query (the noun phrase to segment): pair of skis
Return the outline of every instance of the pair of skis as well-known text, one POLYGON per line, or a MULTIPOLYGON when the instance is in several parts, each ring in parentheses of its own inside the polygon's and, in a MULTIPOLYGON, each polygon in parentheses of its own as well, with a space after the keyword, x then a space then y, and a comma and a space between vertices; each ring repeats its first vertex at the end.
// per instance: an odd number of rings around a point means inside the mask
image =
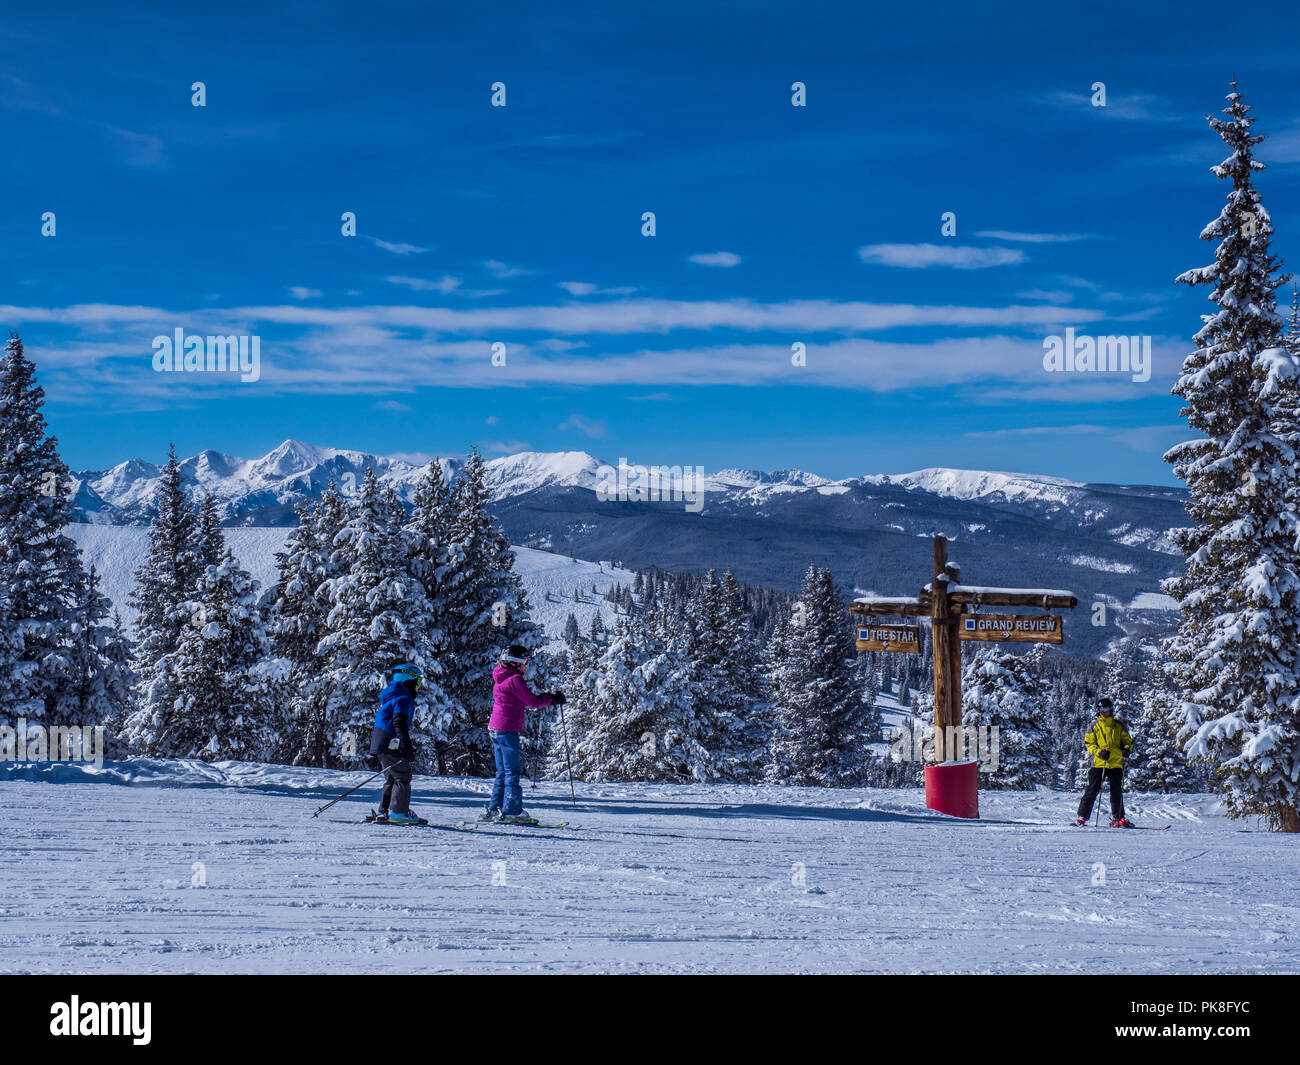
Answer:
MULTIPOLYGON (((1158 826, 1146 826, 1128 825, 1128 829, 1155 831, 1161 831, 1166 830, 1171 827, 1170 825, 1158 826)), ((1093 827, 1086 822, 1080 825, 1076 822, 1072 822, 1073 827, 1093 827)), ((1124 829, 1125 826, 1108 825, 1104 827, 1124 829)))
MULTIPOLYGON (((471 829, 480 826, 495 825, 516 826, 524 828, 558 829, 571 827, 566 823, 544 823, 532 817, 525 821, 480 821, 464 823, 461 827, 471 829)), ((427 819, 421 818, 413 822, 393 821, 379 817, 376 811, 372 809, 369 815, 365 816, 362 823, 379 824, 395 827, 453 827, 441 825, 431 825, 427 819)))

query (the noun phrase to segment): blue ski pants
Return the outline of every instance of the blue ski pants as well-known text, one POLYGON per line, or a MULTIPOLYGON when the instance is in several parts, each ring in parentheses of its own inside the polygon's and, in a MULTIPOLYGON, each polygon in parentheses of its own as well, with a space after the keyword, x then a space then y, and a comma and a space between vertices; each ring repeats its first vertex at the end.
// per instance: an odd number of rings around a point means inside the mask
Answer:
POLYGON ((521 762, 521 742, 520 733, 491 731, 490 735, 492 740, 496 774, 490 807, 499 810, 505 815, 516 815, 522 811, 521 762))

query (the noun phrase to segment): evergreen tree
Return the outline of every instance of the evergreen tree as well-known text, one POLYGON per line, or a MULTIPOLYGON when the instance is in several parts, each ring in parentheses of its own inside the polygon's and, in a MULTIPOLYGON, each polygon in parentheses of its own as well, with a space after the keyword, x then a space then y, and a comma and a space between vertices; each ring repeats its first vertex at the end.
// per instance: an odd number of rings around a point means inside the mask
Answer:
MULTIPOLYGON (((981 775, 981 786, 994 789, 1031 789, 1039 786, 1050 787, 1056 779, 1051 740, 1046 728, 1046 716, 1039 692, 1038 680, 1027 657, 1003 650, 989 649, 978 652, 964 668, 962 680, 962 724, 965 729, 998 728, 998 766, 996 771, 981 775)), ((968 756, 973 756, 971 735, 967 733, 968 756)))
POLYGON ((131 708, 131 691, 134 679, 129 663, 129 645, 121 634, 120 621, 112 611, 111 603, 99 589, 98 575, 93 566, 88 573, 83 571, 78 576, 71 607, 72 626, 67 653, 68 665, 66 675, 55 702, 55 716, 58 721, 89 727, 104 726, 106 752, 111 758, 127 753, 117 737, 131 708))
POLYGON ((1148 670, 1138 715, 1129 730, 1134 739, 1133 753, 1126 761, 1126 786, 1133 790, 1167 792, 1196 790, 1200 784, 1177 743, 1175 717, 1177 701, 1161 664, 1156 662, 1148 670))
POLYGON ((572 611, 568 615, 563 632, 563 640, 570 649, 576 648, 581 643, 582 638, 577 619, 572 611))
POLYGON ((808 570, 800 598, 801 610, 780 628, 773 650, 774 726, 768 775, 773 782, 802 785, 853 786, 862 780, 870 756, 866 745, 873 741, 871 711, 864 706, 852 669, 854 651, 844 603, 836 590, 830 570, 813 566, 808 570))
POLYGON ((68 501, 68 470, 58 454, 56 438, 48 434, 43 414, 44 394, 17 334, 12 334, 0 362, 0 588, 5 593, 0 605, 0 723, 15 725, 18 718, 50 719, 61 691, 75 668, 73 651, 77 590, 83 586, 84 574, 76 544, 61 531, 73 516, 68 501))
POLYGON ((194 622, 181 633, 177 648, 158 664, 158 672, 167 678, 168 689, 176 693, 172 705, 156 707, 154 715, 137 726, 134 741, 144 754, 162 757, 254 761, 267 760, 287 722, 284 708, 287 694, 288 662, 274 658, 258 598, 257 584, 228 551, 219 564, 207 567, 186 607, 194 622))
POLYGON ((450 506, 455 515, 450 528, 451 548, 443 579, 448 658, 456 665, 445 681, 452 714, 447 730, 447 765, 451 772, 483 776, 493 765, 487 728, 492 706, 492 673, 501 649, 514 643, 533 650, 542 640, 529 615, 528 602, 519 577, 513 572, 514 556, 508 540, 488 508, 490 497, 483 458, 473 449, 451 491, 450 506))
POLYGON ((436 686, 438 703, 442 708, 432 729, 433 749, 439 773, 446 773, 452 745, 448 730, 454 718, 453 699, 445 693, 444 685, 451 684, 451 676, 442 666, 443 661, 453 661, 450 652, 455 624, 449 616, 451 609, 447 593, 451 572, 463 558, 462 547, 455 542, 456 511, 452 491, 440 463, 435 460, 428 464, 416 491, 413 512, 405 530, 409 572, 419 583, 427 602, 429 621, 425 634, 428 639, 432 670, 426 674, 426 696, 436 686))
MULTIPOLYGON (((323 589, 330 607, 326 632, 318 645, 325 696, 324 719, 364 756, 380 691, 389 683, 392 667, 404 663, 414 664, 428 676, 437 676, 429 633, 434 620, 421 583, 410 574, 403 528, 406 514, 391 489, 382 489, 372 469, 368 469, 342 528, 334 538, 330 564, 339 574, 324 581, 323 589)), ((425 686, 417 697, 410 732, 419 765, 427 765, 450 714, 441 688, 434 682, 425 686)))
POLYGON ((765 721, 758 647, 750 620, 741 603, 738 584, 730 571, 721 579, 711 570, 693 593, 689 618, 682 631, 691 637, 689 655, 694 667, 695 713, 702 743, 712 751, 720 778, 739 781, 760 780, 765 765, 769 722, 765 721))
POLYGON ((199 507, 197 521, 196 553, 200 569, 203 570, 212 565, 219 565, 226 554, 226 545, 218 512, 210 495, 205 493, 199 507))
POLYGON ((1273 828, 1300 832, 1300 682, 1297 678, 1297 654, 1300 649, 1300 557, 1297 551, 1295 424, 1297 361, 1283 348, 1274 292, 1286 280, 1270 250, 1273 227, 1252 178, 1264 166, 1253 155, 1263 137, 1250 132, 1254 120, 1234 83, 1225 119, 1208 119, 1231 152, 1212 172, 1233 184, 1222 212, 1202 232, 1203 239, 1218 241, 1213 264, 1181 274, 1179 283, 1209 286, 1216 311, 1206 317, 1173 391, 1183 399, 1189 427, 1204 435, 1174 447, 1166 456, 1190 491, 1188 509, 1194 525, 1174 537, 1187 561, 1186 573, 1166 583, 1182 610, 1180 626, 1170 645, 1170 670, 1180 694, 1181 735, 1189 755, 1212 762, 1232 815, 1263 814, 1273 828))
MULTIPOLYGON (((670 613, 663 607, 620 625, 595 663, 571 680, 565 709, 575 777, 593 781, 681 782, 712 779, 715 771, 694 712, 690 666, 672 646, 670 613)), ((562 744, 553 745, 548 773, 556 777, 567 771, 562 744)))
POLYGON ((129 595, 136 614, 133 670, 137 678, 135 706, 124 725, 123 736, 133 749, 151 750, 161 722, 170 713, 178 694, 171 686, 171 675, 161 667, 164 660, 178 649, 181 637, 191 623, 191 615, 186 605, 194 598, 202 571, 198 547, 198 518, 185 496, 179 462, 172 445, 155 496, 146 558, 135 574, 136 584, 129 595))
POLYGON ((298 511, 299 524, 286 540, 285 550, 277 554, 278 580, 270 630, 276 654, 288 661, 291 680, 290 723, 278 753, 280 759, 293 764, 333 768, 356 756, 368 737, 346 732, 346 723, 330 718, 330 681, 318 647, 328 630, 329 582, 348 572, 350 560, 335 555, 334 541, 347 522, 347 507, 332 478, 313 509, 305 505, 298 511))
POLYGON ((1102 688, 1102 694, 1111 700, 1114 718, 1125 724, 1134 718, 1137 709, 1134 683, 1132 677, 1135 667, 1132 650, 1128 641, 1122 641, 1107 654, 1107 671, 1102 688))

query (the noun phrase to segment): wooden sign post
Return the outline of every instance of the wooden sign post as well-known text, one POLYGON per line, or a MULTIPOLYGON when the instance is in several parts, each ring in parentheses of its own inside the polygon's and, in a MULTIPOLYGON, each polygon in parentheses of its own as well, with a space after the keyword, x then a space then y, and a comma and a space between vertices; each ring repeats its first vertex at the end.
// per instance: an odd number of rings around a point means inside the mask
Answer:
MULTIPOLYGON (((947 750, 950 744, 960 749, 961 703, 961 647, 964 640, 1063 643, 1062 617, 1045 613, 1052 609, 1076 608, 1078 599, 1068 591, 963 586, 959 568, 948 561, 946 537, 936 535, 933 540, 933 578, 916 597, 857 598, 849 608, 854 615, 928 618, 931 625, 934 675, 935 760, 943 763, 961 757, 961 749, 947 750), (1033 615, 981 614, 984 605, 1030 607, 1045 612, 1033 615)), ((860 626, 858 650, 917 650, 920 642, 904 643, 901 634, 913 626, 860 626), (875 646, 877 633, 895 630, 901 635, 896 647, 893 636, 875 646)))

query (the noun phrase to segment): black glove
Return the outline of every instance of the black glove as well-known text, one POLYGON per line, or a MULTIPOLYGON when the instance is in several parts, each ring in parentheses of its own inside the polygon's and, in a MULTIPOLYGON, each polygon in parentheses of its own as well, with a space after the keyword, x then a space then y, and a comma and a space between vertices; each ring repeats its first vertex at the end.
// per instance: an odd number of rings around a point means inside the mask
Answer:
POLYGON ((377 772, 382 771, 383 767, 381 757, 377 754, 369 755, 369 764, 371 768, 377 772))
POLYGON ((555 692, 550 694, 550 696, 553 705, 564 705, 566 702, 566 695, 562 692, 555 692))
POLYGON ((413 746, 409 740, 402 742, 399 746, 397 754, 399 758, 409 761, 413 760, 414 754, 413 746))
POLYGON ((1099 757, 1104 761, 1109 761, 1111 753, 1108 749, 1099 751, 1099 757))
POLYGON ((1127 757, 1131 755, 1132 749, 1131 745, 1123 748, 1122 752, 1123 756, 1127 757))

